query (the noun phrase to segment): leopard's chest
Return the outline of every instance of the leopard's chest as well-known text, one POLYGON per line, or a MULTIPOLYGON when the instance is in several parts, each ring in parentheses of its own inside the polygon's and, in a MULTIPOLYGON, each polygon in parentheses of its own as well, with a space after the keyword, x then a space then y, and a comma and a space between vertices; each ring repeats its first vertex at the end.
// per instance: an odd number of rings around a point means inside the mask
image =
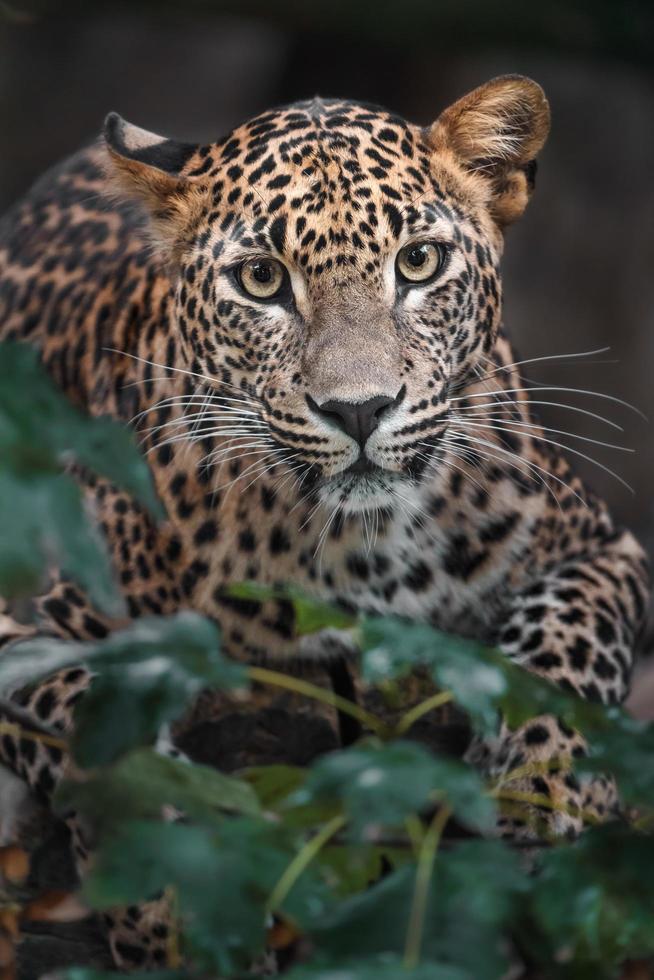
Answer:
POLYGON ((489 636, 523 567, 526 577, 533 522, 528 515, 506 511, 484 519, 473 512, 459 509, 456 513, 425 518, 419 515, 412 520, 400 519, 375 539, 374 527, 364 530, 360 542, 347 545, 338 558, 332 549, 321 559, 316 555, 316 577, 307 584, 311 591, 360 611, 402 616, 413 620, 429 622, 442 629, 483 639, 489 636))

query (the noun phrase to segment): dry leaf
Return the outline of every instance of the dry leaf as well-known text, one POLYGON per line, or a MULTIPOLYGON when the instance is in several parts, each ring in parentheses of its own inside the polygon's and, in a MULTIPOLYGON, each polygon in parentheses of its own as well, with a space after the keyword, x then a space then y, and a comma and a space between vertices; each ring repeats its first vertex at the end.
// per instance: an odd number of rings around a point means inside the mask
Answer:
POLYGON ((30 867, 30 857, 27 851, 15 845, 12 845, 0 848, 0 875, 9 883, 15 885, 20 885, 25 881, 29 873, 30 867))
POLYGON ((276 920, 272 927, 268 930, 267 937, 267 944, 271 949, 276 950, 286 949, 292 945, 299 939, 301 935, 293 925, 285 920, 276 920))
POLYGON ((68 922, 84 919, 90 914, 90 910, 81 900, 78 894, 74 893, 58 891, 51 891, 45 893, 32 901, 23 908, 21 915, 21 920, 28 921, 68 922))

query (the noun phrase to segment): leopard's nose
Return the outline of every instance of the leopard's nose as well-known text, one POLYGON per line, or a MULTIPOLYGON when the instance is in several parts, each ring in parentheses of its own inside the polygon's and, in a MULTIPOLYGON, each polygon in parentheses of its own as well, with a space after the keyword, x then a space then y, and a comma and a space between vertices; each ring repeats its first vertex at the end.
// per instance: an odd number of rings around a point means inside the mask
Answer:
POLYGON ((359 446, 363 449, 369 437, 376 429, 386 411, 392 406, 399 404, 404 394, 404 387, 395 398, 383 395, 373 397, 361 403, 333 400, 318 405, 312 397, 307 394, 307 402, 312 411, 334 425, 357 442, 359 446))

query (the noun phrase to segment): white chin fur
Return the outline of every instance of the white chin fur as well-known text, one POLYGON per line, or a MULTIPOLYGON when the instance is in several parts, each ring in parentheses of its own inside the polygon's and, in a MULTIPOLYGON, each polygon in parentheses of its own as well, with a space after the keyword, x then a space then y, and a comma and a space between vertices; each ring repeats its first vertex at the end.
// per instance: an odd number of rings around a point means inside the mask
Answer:
POLYGON ((403 501, 412 496, 412 484, 406 478, 395 473, 386 472, 381 474, 344 475, 334 478, 320 489, 320 497, 325 507, 330 508, 340 506, 345 514, 360 513, 389 507, 398 502, 396 491, 401 493, 403 501))

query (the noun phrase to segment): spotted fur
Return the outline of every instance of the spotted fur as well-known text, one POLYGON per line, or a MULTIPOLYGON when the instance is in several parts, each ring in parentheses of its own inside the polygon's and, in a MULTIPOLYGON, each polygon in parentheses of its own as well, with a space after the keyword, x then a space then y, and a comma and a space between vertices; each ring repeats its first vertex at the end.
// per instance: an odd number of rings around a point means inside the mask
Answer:
MULTIPOLYGON (((225 589, 231 582, 294 583, 315 595, 361 612, 398 614, 499 645, 515 661, 594 701, 617 703, 627 692, 634 642, 643 617, 648 582, 642 550, 572 472, 553 435, 540 428, 501 323, 500 261, 504 228, 523 212, 534 183, 535 159, 547 135, 550 111, 537 84, 514 75, 489 82, 446 110, 431 128, 420 128, 374 106, 318 99, 265 113, 213 144, 197 147, 163 139, 110 115, 103 140, 48 173, 3 221, 0 234, 0 319, 2 334, 36 345, 48 370, 74 401, 93 414, 110 414, 140 429, 168 520, 156 526, 139 506, 101 478, 79 476, 109 547, 131 617, 193 608, 219 621, 229 653, 249 661, 350 655, 338 632, 300 643, 288 602, 233 599, 225 589), (283 264, 284 288, 273 300, 254 300, 238 285, 241 263, 263 256, 283 264), (409 285, 397 278, 397 252, 415 242, 437 242, 443 262, 427 284, 409 285)), ((117 625, 97 614, 74 584, 59 577, 35 605, 36 626, 3 616, 4 641, 15 642, 34 629, 66 637, 101 637, 117 625)), ((471 750, 471 757, 496 776, 521 763, 583 752, 578 736, 546 717, 471 750)), ((519 784, 565 806, 545 817, 554 833, 578 832, 581 806, 604 813, 616 804, 608 782, 583 786, 559 770, 519 784)), ((158 965, 164 957, 165 928, 157 916, 134 909, 114 923, 113 945, 118 963, 158 965)), ((81 668, 58 675, 23 699, 38 718, 65 729, 89 679, 81 668)), ((4 737, 1 757, 46 798, 66 765, 53 750, 4 737)), ((520 817, 502 827, 518 833, 520 817)))

